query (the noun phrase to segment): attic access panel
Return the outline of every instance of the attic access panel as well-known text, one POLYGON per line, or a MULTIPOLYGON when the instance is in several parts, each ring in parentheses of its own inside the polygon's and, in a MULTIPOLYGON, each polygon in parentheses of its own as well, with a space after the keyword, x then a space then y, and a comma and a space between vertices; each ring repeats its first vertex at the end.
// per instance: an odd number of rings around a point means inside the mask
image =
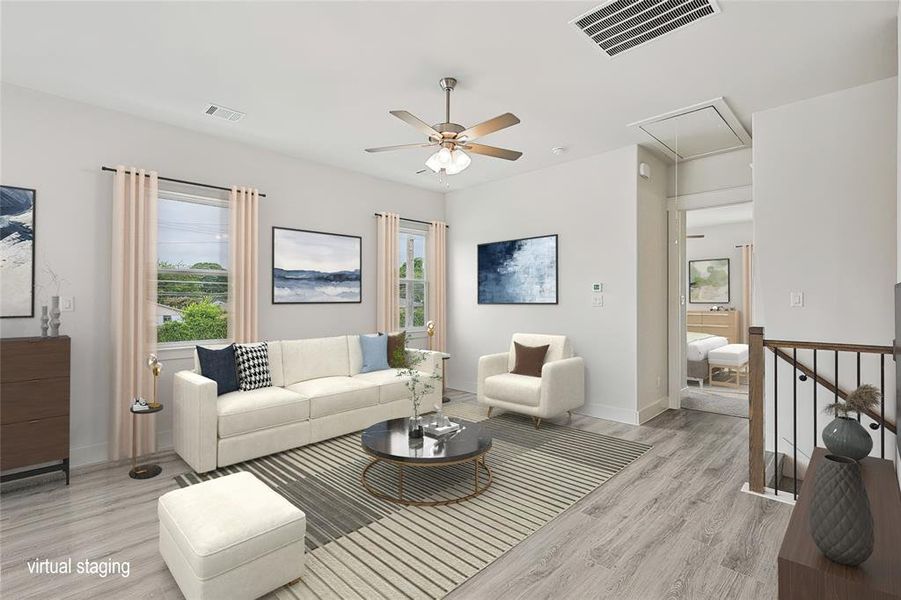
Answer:
POLYGON ((717 98, 712 100, 634 123, 630 125, 638 128, 645 133, 654 145, 674 160, 685 160, 751 146, 750 136, 723 98, 717 98))

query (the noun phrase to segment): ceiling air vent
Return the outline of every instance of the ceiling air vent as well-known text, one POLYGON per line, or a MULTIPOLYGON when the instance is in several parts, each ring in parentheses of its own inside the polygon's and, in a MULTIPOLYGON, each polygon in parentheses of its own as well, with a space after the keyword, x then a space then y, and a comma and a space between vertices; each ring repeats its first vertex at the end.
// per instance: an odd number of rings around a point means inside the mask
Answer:
POLYGON ((208 104, 204 110, 204 114, 226 120, 232 122, 237 122, 244 118, 245 114, 243 112, 227 108, 220 105, 208 104))
POLYGON ((691 23, 720 12, 715 0, 612 0, 574 19, 570 22, 584 33, 611 58, 683 27, 691 23))

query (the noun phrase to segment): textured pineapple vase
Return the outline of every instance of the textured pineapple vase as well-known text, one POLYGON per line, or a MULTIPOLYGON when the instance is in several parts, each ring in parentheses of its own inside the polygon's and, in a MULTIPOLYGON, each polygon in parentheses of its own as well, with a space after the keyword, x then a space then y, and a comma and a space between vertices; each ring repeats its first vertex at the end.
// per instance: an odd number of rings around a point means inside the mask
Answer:
POLYGON ((822 433, 823 442, 829 451, 835 455, 848 457, 858 461, 869 455, 873 445, 872 438, 865 428, 854 418, 841 416, 837 417, 826 426, 822 433))
POLYGON ((827 454, 816 468, 809 518, 810 533, 816 545, 825 556, 836 563, 852 566, 859 565, 871 555, 874 545, 874 529, 869 500, 862 481, 859 463, 849 458, 827 454))

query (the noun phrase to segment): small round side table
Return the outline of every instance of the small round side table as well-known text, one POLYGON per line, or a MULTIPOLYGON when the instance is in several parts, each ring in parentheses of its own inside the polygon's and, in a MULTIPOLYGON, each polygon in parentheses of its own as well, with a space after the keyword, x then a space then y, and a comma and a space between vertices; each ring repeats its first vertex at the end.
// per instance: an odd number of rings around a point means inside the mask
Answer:
POLYGON ((163 406, 161 403, 158 407, 140 411, 135 411, 130 408, 130 412, 132 412, 133 418, 132 453, 132 468, 129 472, 129 476, 133 479, 147 479, 152 478, 160 474, 163 468, 156 464, 148 464, 138 465, 136 456, 137 448, 135 430, 136 432, 136 416, 156 413, 163 410, 163 406))

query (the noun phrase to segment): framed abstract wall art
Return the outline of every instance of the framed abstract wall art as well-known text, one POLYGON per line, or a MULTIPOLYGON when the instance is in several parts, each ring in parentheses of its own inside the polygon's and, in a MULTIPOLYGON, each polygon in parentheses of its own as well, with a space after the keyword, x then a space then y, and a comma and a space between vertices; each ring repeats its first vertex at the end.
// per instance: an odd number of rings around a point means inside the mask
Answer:
POLYGON ((727 258, 715 259, 693 260, 689 261, 689 303, 705 303, 718 304, 730 302, 730 260, 727 258))
POLYGON ((272 304, 281 304, 362 303, 361 273, 362 253, 362 237, 277 227, 272 228, 272 304))
POLYGON ((36 190, 10 186, 0 186, 0 318, 29 318, 34 316, 35 264, 35 239, 34 235, 36 190))
POLYGON ((488 243, 478 245, 478 304, 558 304, 558 235, 551 235, 488 243))

